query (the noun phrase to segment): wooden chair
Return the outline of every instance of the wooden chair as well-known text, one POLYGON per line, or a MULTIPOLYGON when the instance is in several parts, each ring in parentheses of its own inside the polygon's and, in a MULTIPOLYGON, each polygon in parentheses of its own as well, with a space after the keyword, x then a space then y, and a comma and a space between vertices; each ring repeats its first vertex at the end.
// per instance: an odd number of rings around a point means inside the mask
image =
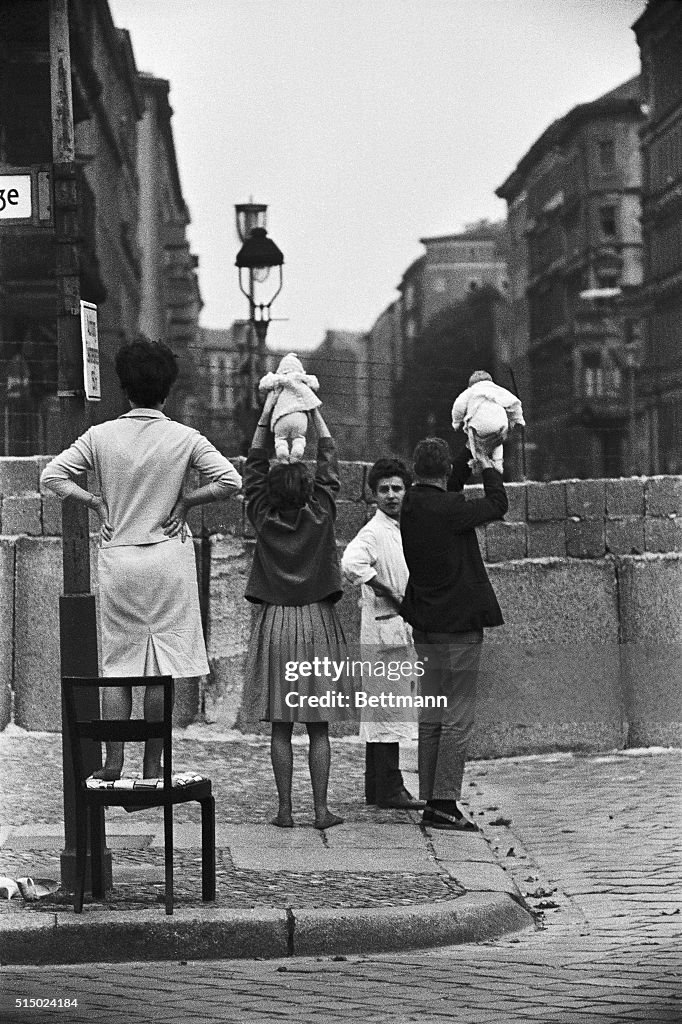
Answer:
POLYGON ((91 837, 92 893, 95 898, 104 898, 103 866, 101 861, 103 808, 107 806, 121 806, 125 808, 163 807, 165 862, 165 914, 173 914, 173 808, 175 804, 197 801, 201 807, 202 867, 202 900, 215 901, 215 804, 210 779, 197 776, 188 781, 181 776, 174 777, 172 766, 172 707, 173 681, 171 676, 143 677, 62 677, 62 689, 75 783, 76 851, 76 885, 74 895, 74 912, 82 913, 85 884, 88 832, 91 837), (163 738, 163 779, 156 788, 123 788, 117 783, 99 783, 97 789, 88 784, 83 767, 83 744, 92 741, 144 741, 156 738, 163 738), (145 687, 149 685, 163 686, 163 719, 158 722, 148 722, 142 719, 121 720, 79 719, 75 694, 78 688, 133 686, 145 687))

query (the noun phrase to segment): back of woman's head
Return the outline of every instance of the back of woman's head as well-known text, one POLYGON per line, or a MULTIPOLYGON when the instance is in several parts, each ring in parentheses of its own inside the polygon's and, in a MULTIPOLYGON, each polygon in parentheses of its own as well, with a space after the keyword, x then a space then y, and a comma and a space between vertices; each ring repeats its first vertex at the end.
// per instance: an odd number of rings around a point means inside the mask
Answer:
POLYGON ((161 342, 153 342, 141 336, 134 341, 121 347, 116 355, 115 366, 121 387, 129 399, 138 406, 152 407, 165 401, 171 388, 178 375, 178 368, 176 356, 168 346, 161 342))
POLYGON ((275 462, 270 468, 267 479, 267 494, 270 505, 275 509, 279 510, 300 508, 306 505, 313 493, 314 487, 314 482, 311 472, 303 462, 287 463, 275 462))

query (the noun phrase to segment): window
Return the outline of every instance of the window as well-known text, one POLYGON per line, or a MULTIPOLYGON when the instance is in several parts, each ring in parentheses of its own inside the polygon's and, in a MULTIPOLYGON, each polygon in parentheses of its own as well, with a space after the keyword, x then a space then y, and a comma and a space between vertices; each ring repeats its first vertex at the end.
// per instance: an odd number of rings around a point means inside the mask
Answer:
POLYGON ((612 172, 615 168, 615 145, 613 139, 604 139, 598 142, 599 162, 600 167, 603 172, 612 172))
POLYGON ((601 360, 601 355, 598 353, 591 352, 583 354, 583 385, 585 397, 593 397, 602 395, 604 388, 603 372, 601 360))
POLYGON ((614 239, 617 235, 616 207, 612 205, 600 207, 599 215, 601 232, 603 237, 609 239, 614 239))

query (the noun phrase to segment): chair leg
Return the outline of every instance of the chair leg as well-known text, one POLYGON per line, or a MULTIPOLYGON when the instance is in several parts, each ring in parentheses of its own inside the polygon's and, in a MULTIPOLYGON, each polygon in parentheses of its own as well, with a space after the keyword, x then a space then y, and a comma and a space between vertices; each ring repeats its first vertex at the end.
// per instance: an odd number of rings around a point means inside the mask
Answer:
POLYGON ((165 911, 167 915, 173 915, 173 910, 174 893, 173 890, 173 808, 171 804, 166 804, 164 807, 164 839, 165 861, 165 911))
POLYGON ((74 912, 78 914, 82 913, 84 897, 87 859, 88 809, 86 805, 76 803, 76 875, 74 889, 74 912))
POLYGON ((202 900, 208 902, 216 899, 215 848, 215 798, 211 796, 201 802, 202 852, 202 900))
POLYGON ((102 842, 103 808, 92 806, 90 812, 90 839, 91 861, 92 893, 93 899, 104 899, 105 894, 102 855, 102 842))

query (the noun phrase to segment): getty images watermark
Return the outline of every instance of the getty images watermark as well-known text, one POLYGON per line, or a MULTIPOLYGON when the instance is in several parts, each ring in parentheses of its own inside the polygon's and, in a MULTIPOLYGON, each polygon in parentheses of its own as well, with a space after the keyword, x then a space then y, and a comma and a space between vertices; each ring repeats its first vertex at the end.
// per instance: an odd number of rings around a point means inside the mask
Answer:
POLYGON ((423 660, 352 659, 348 657, 341 659, 315 656, 309 660, 287 661, 284 667, 284 680, 291 685, 310 679, 323 682, 317 693, 307 693, 293 687, 285 695, 285 703, 290 708, 387 709, 447 709, 447 698, 443 695, 436 696, 424 695, 414 692, 416 682, 424 675, 425 668, 423 660), (394 688, 381 688, 384 683, 399 684, 394 688), (325 682, 329 684, 327 689, 322 688, 325 682))

